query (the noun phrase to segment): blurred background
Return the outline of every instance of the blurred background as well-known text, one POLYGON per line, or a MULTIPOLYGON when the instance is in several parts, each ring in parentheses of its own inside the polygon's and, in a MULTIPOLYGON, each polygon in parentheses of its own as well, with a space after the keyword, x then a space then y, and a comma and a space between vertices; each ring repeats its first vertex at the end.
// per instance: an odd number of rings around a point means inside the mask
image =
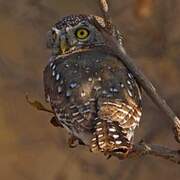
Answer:
MULTIPOLYGON (((85 147, 78 147, 74 149, 69 149, 67 143, 67 134, 65 130, 52 127, 49 122, 51 115, 37 111, 28 105, 25 99, 25 93, 28 92, 33 99, 37 99, 44 102, 44 96, 42 80, 42 73, 44 68, 48 61, 49 53, 46 47, 46 33, 53 24, 66 14, 79 13, 100 14, 98 6, 98 0, 16 0, 10 1, 4 0, 0 0, 0 108, 0 180, 7 180, 11 179, 16 180, 98 180, 141 180, 162 179, 166 180, 171 179, 176 180, 180 180, 180 166, 159 158, 148 156, 141 158, 119 161, 114 158, 106 160, 104 156, 99 154, 97 155, 90 153, 85 147)), ((164 97, 175 112, 180 116, 180 17, 180 0, 113 0, 111 3, 111 12, 114 21, 120 29, 124 37, 124 44, 129 54, 134 58, 136 62, 157 88, 159 93, 164 97)), ((143 106, 144 112, 140 127, 137 131, 136 136, 136 142, 143 138, 148 142, 162 144, 174 149, 180 147, 175 141, 167 117, 154 106, 145 94, 143 106)))

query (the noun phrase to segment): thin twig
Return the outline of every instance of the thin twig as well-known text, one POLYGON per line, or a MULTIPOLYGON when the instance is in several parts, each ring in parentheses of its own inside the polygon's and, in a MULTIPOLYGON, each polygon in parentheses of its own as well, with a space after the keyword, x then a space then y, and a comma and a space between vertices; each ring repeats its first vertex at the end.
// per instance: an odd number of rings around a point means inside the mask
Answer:
MULTIPOLYGON (((158 107, 172 120, 173 132, 174 132, 176 141, 180 143, 180 120, 173 111, 168 105, 164 99, 157 93, 155 88, 152 84, 142 72, 135 64, 133 61, 133 59, 128 56, 121 44, 119 44, 119 38, 118 40, 116 35, 114 39, 113 37, 112 40, 116 46, 117 47, 113 49, 111 48, 112 53, 119 59, 121 60, 121 61, 128 69, 134 76, 138 82, 147 94, 158 107)), ((99 0, 103 16, 106 22, 107 21, 112 23, 112 21, 108 21, 112 18, 110 18, 108 4, 106 0, 99 0)), ((119 34, 118 30, 114 28, 116 27, 112 25, 110 26, 115 29, 111 30, 114 32, 114 31, 118 32, 115 34, 119 34)))
POLYGON ((51 110, 47 108, 40 102, 36 100, 35 101, 31 101, 28 95, 26 93, 25 99, 26 97, 26 100, 28 103, 29 104, 36 109, 40 111, 43 111, 53 114, 55 113, 51 110))

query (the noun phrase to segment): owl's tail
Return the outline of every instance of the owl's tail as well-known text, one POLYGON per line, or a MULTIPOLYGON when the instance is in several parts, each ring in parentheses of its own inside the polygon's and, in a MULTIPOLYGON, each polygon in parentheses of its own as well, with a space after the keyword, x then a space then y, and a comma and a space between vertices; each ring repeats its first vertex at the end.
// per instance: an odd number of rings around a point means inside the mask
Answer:
POLYGON ((138 126, 141 114, 141 113, 137 106, 131 104, 127 104, 122 102, 103 102, 100 104, 100 108, 98 113, 98 117, 96 121, 97 122, 95 127, 93 136, 91 144, 91 151, 94 152, 100 151, 105 153, 112 152, 116 152, 124 154, 129 154, 127 153, 131 150, 133 141, 135 127, 138 126))
POLYGON ((98 151, 106 153, 111 152, 117 152, 115 151, 125 154, 123 153, 128 153, 129 149, 130 151, 131 146, 130 142, 126 138, 126 134, 124 134, 122 128, 119 127, 118 122, 114 122, 106 120, 102 120, 100 119, 97 123, 95 128, 95 132, 94 132, 91 144, 91 151, 94 152, 98 152, 98 151))

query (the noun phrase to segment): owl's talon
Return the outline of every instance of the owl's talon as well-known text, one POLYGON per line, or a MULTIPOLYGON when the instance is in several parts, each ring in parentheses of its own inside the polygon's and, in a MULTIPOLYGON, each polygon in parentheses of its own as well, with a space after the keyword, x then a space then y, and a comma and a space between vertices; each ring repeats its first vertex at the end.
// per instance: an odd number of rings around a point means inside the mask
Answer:
POLYGON ((50 122, 54 127, 59 127, 64 128, 62 124, 58 121, 56 117, 55 116, 51 118, 53 119, 50 120, 50 122))
POLYGON ((113 156, 109 154, 110 155, 107 155, 106 159, 108 160, 113 156))
POLYGON ((79 141, 78 139, 79 145, 85 145, 85 143, 79 139, 79 141))
POLYGON ((69 148, 73 148, 77 147, 77 144, 74 143, 78 140, 77 139, 76 137, 72 135, 68 140, 68 142, 69 148))

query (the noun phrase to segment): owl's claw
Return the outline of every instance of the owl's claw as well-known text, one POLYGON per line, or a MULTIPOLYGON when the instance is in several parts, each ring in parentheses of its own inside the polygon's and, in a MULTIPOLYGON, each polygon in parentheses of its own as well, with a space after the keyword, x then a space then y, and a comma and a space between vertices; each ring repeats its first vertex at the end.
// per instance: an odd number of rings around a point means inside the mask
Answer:
POLYGON ((71 136, 68 140, 68 144, 70 148, 74 148, 78 146, 76 145, 80 144, 78 145, 85 145, 81 140, 72 135, 71 136), (77 143, 75 142, 78 142, 78 144, 77 143))
POLYGON ((109 154, 110 155, 105 155, 107 160, 108 160, 113 156, 109 154))
POLYGON ((50 122, 54 127, 59 127, 64 128, 62 124, 58 121, 56 117, 55 116, 51 118, 53 119, 50 120, 50 122))
POLYGON ((78 146, 77 145, 75 142, 77 141, 77 138, 76 137, 72 135, 68 140, 68 144, 70 148, 74 148, 78 146))

